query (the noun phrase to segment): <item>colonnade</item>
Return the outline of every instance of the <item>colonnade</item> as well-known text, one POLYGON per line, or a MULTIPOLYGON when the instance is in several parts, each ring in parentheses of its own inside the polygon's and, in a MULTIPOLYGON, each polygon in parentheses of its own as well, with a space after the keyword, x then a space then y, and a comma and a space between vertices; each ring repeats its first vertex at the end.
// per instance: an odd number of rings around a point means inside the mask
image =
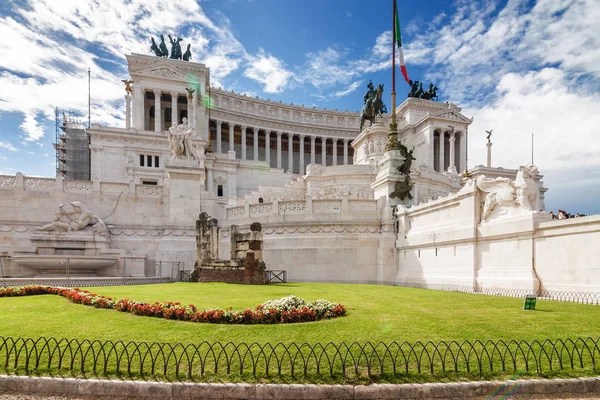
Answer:
POLYGON ((442 132, 437 129, 434 133, 434 146, 433 151, 434 163, 433 167, 435 171, 440 172, 448 171, 449 172, 456 173, 461 170, 461 147, 462 133, 460 132, 448 131, 442 132))
POLYGON ((158 89, 147 89, 135 87, 133 96, 129 93, 125 94, 126 108, 126 129, 132 128, 132 118, 133 120, 133 128, 140 130, 152 130, 159 133, 169 129, 171 125, 174 123, 181 124, 183 116, 189 119, 188 123, 193 124, 190 113, 194 110, 188 110, 188 104, 187 93, 181 93, 174 91, 165 91, 158 89), (152 96, 147 96, 147 93, 153 93, 153 101, 152 96), (135 99, 132 106, 132 98, 135 99), (129 116, 133 113, 133 118, 129 116))
POLYGON ((347 165, 349 157, 353 150, 350 145, 351 139, 347 138, 334 138, 316 135, 300 134, 255 127, 251 127, 218 120, 211 120, 212 133, 211 138, 214 154, 234 152, 237 159, 246 160, 263 161, 271 166, 289 171, 304 173, 308 154, 304 154, 310 140, 310 164, 318 163, 322 165, 347 165), (248 154, 249 138, 252 142, 251 148, 253 154, 248 154), (271 162, 271 152, 275 150, 274 163, 271 162), (317 160, 317 143, 320 148, 320 156, 317 160), (225 137, 228 145, 224 147, 225 137), (284 155, 287 160, 284 166, 284 155), (240 151, 236 151, 237 146, 240 151))

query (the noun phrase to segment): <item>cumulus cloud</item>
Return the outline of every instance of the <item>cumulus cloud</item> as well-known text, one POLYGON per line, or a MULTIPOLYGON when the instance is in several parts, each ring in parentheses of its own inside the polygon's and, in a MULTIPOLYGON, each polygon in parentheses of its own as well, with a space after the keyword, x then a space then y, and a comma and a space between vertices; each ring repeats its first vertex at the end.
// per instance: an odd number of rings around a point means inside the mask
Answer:
POLYGON ((279 93, 286 87, 293 75, 293 74, 285 68, 281 60, 278 59, 267 53, 261 48, 258 53, 256 58, 249 61, 249 66, 244 72, 244 76, 255 80, 264 84, 263 92, 271 93, 279 93))
POLYGON ((36 141, 43 137, 44 133, 43 129, 36 120, 37 114, 30 112, 26 112, 24 120, 20 126, 21 130, 26 134, 25 141, 36 141))

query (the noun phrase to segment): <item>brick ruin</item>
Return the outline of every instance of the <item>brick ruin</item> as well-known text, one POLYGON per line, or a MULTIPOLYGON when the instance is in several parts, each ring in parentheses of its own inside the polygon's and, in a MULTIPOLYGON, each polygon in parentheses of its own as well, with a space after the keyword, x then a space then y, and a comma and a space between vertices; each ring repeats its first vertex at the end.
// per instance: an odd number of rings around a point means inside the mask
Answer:
POLYGON ((230 260, 219 260, 220 230, 217 220, 211 217, 203 211, 196 222, 196 260, 195 267, 192 277, 195 281, 204 282, 221 282, 247 284, 266 284, 265 273, 265 264, 262 260, 262 225, 256 222, 250 225, 250 232, 239 233, 236 224, 230 227, 230 260))

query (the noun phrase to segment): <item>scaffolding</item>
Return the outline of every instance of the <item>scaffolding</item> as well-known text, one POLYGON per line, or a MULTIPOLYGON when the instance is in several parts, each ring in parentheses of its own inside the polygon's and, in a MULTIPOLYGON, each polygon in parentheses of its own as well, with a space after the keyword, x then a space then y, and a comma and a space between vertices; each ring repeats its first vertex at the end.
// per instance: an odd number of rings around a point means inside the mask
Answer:
POLYGON ((53 145, 56 151, 56 176, 60 175, 69 180, 90 180, 90 159, 89 136, 84 124, 78 115, 72 111, 62 110, 57 107, 55 110, 55 142, 53 145))

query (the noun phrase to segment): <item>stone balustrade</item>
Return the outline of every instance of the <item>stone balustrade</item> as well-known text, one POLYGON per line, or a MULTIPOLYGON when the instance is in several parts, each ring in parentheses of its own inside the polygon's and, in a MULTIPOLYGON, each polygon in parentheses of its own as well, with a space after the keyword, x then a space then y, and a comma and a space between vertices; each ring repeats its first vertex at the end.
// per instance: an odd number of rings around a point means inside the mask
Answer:
POLYGON ((140 196, 148 196, 159 197, 163 196, 164 191, 162 186, 128 184, 113 182, 102 182, 98 180, 89 181, 71 180, 66 180, 61 177, 55 178, 27 177, 18 172, 15 176, 0 175, 0 191, 5 190, 17 190, 29 192, 47 192, 56 191, 68 193, 77 193, 86 194, 95 193, 108 194, 133 193, 140 196))
POLYGON ((372 214, 378 211, 377 200, 361 200, 349 199, 346 195, 339 199, 324 199, 314 200, 308 195, 305 200, 292 200, 280 201, 276 200, 271 203, 246 204, 242 206, 231 207, 227 208, 227 221, 241 220, 249 218, 256 219, 262 217, 276 216, 301 215, 316 215, 315 219, 326 214, 353 215, 361 213, 367 213, 372 214))

